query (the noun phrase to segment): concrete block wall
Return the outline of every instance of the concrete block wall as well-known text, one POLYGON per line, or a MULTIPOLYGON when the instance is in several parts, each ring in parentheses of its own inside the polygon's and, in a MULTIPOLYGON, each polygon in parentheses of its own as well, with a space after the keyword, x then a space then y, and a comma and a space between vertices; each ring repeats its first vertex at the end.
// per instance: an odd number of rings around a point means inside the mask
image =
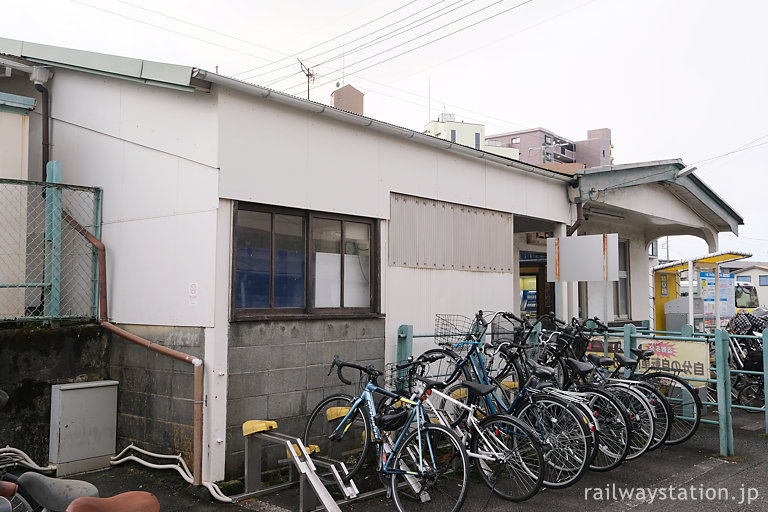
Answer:
POLYGON ((101 327, 94 325, 77 325, 54 328, 30 326, 23 328, 0 329, 0 388, 7 392, 10 399, 4 408, 0 410, 0 446, 9 445, 24 451, 39 465, 48 464, 50 427, 51 385, 104 380, 109 379, 106 361, 109 356, 109 348, 102 335, 101 327))
MULTIPOLYGON (((277 420, 280 432, 302 437, 307 417, 316 404, 324 397, 337 392, 356 393, 358 374, 348 370, 343 374, 354 383, 350 387, 340 382, 336 374, 327 375, 333 356, 337 354, 343 360, 365 365, 370 364, 384 371, 384 342, 385 322, 383 318, 341 319, 241 322, 232 323, 229 330, 226 475, 230 478, 242 477, 244 469, 242 423, 252 419, 277 420)), ((263 468, 274 468, 278 459, 285 458, 285 450, 277 446, 267 446, 264 451, 263 468)))
MULTIPOLYGON (((132 443, 141 448, 158 453, 176 455, 181 453, 189 465, 193 459, 193 369, 192 365, 165 356, 124 339, 109 332, 110 355, 109 364, 109 377, 120 382, 118 389, 118 400, 117 443, 118 451, 132 443)), ((193 356, 201 357, 203 351, 204 333, 203 328, 121 325, 121 327, 134 334, 193 356)))

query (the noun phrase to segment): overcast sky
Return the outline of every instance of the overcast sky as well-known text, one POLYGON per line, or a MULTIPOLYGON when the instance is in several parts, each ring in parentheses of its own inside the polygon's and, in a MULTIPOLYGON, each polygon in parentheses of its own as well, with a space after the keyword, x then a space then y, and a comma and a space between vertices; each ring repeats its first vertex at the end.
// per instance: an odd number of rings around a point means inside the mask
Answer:
MULTIPOLYGON (((738 238, 721 234, 721 250, 752 251, 756 260, 768 261, 768 225, 766 221, 768 142, 768 33, 768 2, 764 0, 359 0, 309 0, 277 1, 239 0, 37 0, 33 2, 2 0, 3 25, 0 37, 199 67, 306 97, 307 80, 297 59, 301 59, 316 77, 310 91, 311 100, 327 103, 336 83, 351 84, 365 93, 365 115, 417 130, 444 111, 456 114, 456 119, 485 124, 487 135, 541 126, 572 140, 584 140, 588 129, 611 128, 616 164, 678 158, 699 168, 696 173, 746 220, 738 238)), ((670 258, 687 258, 708 252, 705 244, 695 238, 671 241, 670 258)))

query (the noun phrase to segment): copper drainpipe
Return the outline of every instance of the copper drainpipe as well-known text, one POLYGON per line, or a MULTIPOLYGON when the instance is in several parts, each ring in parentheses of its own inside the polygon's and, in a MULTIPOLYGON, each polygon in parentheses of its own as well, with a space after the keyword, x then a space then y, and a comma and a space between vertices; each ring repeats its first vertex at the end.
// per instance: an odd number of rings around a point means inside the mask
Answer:
POLYGON ((99 322, 102 327, 130 341, 167 356, 194 366, 194 388, 193 459, 193 485, 202 485, 203 412, 204 386, 203 360, 145 339, 135 335, 109 322, 107 312, 106 265, 105 245, 81 225, 70 215, 63 211, 62 216, 75 230, 86 238, 98 251, 98 278, 99 322))

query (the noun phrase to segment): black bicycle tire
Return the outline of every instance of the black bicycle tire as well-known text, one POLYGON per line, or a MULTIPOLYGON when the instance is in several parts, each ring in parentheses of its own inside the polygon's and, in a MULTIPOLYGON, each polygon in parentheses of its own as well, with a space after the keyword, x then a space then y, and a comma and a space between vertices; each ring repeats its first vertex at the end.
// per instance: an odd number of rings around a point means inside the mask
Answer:
MULTIPOLYGON (((520 440, 532 449, 535 454, 535 467, 532 460, 526 466, 531 486, 524 494, 513 495, 509 492, 506 492, 494 483, 483 466, 483 459, 476 458, 475 463, 482 480, 497 495, 509 501, 518 502, 527 500, 534 496, 542 488, 544 476, 544 459, 543 452, 536 435, 526 423, 519 419, 509 415, 493 415, 483 418, 479 423, 479 428, 486 428, 490 422, 498 428, 498 423, 508 423, 514 425, 514 429, 519 429, 524 435, 515 440, 520 440)), ((480 441, 480 435, 475 430, 470 442, 470 453, 478 453, 478 445, 480 441)), ((505 458, 509 460, 509 453, 505 458)), ((522 477, 517 479, 522 482, 522 477)), ((504 465, 510 466, 509 462, 504 465)))
POLYGON ((646 396, 652 395, 654 397, 651 403, 655 410, 654 438, 647 451, 653 451, 666 444, 666 442, 670 435, 674 418, 671 407, 666 398, 658 389, 649 382, 642 380, 637 380, 633 385, 646 392, 646 396))
MULTIPOLYGON (((665 372, 651 372, 636 376, 653 383, 653 379, 657 377, 662 378, 667 378, 674 381, 692 397, 695 416, 692 422, 683 419, 686 423, 692 423, 692 428, 688 428, 684 435, 679 436, 672 434, 681 429, 677 428, 681 424, 676 414, 673 426, 673 430, 665 444, 674 445, 682 443, 691 438, 699 428, 702 414, 702 404, 701 399, 698 393, 689 383, 679 376, 665 372)), ((675 410, 674 402, 670 401, 670 405, 673 406, 673 415, 675 410)))
MULTIPOLYGON (((577 425, 583 439, 583 461, 578 461, 578 465, 570 477, 562 481, 546 480, 553 474, 545 472, 544 486, 559 489, 568 487, 576 483, 583 475, 588 467, 593 448, 591 444, 592 434, 586 427, 586 418, 580 418, 583 414, 580 409, 576 409, 566 401, 555 396, 544 394, 536 394, 523 401, 512 411, 512 415, 529 424, 543 444, 545 459, 545 469, 554 467, 554 464, 549 462, 551 458, 563 453, 577 451, 570 447, 566 450, 558 447, 552 448, 550 440, 550 434, 542 429, 551 428, 546 425, 542 426, 541 421, 534 418, 540 425, 531 425, 531 422, 526 420, 525 413, 538 402, 549 402, 554 403, 572 419, 574 425, 577 425)), ((558 423, 550 422, 550 424, 561 425, 558 419, 558 423)), ((582 449, 576 446, 573 448, 582 449)))
MULTIPOLYGON (((362 450, 359 457, 352 467, 347 467, 347 474, 341 475, 342 480, 346 482, 350 481, 362 468, 367 459, 371 443, 372 429, 369 413, 365 404, 361 404, 358 409, 359 415, 363 422, 364 430, 367 434, 363 436, 362 450)), ((357 399, 350 395, 342 393, 338 393, 330 395, 319 402, 315 407, 309 417, 306 424, 302 440, 306 447, 313 443, 314 439, 311 439, 310 429, 314 419, 323 411, 332 400, 346 400, 350 405, 357 399)), ((332 483, 333 479, 320 477, 326 483, 332 483)), ((320 456, 329 456, 321 451, 320 456)))
MULTIPOLYGON (((762 396, 762 407, 765 408, 765 402, 764 387, 762 383, 753 383, 745 386, 740 391, 738 397, 738 403, 743 406, 758 407, 751 403, 747 403, 747 395, 754 390, 756 392, 748 399, 753 401, 755 397, 762 396)), ((745 410, 745 412, 752 413, 758 413, 761 411, 751 410, 745 410)))
MULTIPOLYGON (((614 421, 610 418, 606 419, 604 415, 600 415, 596 409, 596 416, 600 431, 601 447, 598 448, 598 457, 602 454, 606 454, 606 444, 617 437, 608 433, 621 430, 624 434, 625 439, 622 447, 610 464, 595 463, 597 456, 592 462, 589 469, 593 471, 604 472, 614 469, 623 463, 630 449, 631 430, 631 425, 628 411, 617 398, 598 386, 590 385, 585 385, 577 388, 578 391, 598 396, 608 401, 613 409, 613 414, 618 414, 619 422, 619 429, 610 428, 614 421)), ((592 398, 589 406, 594 407, 592 398)))
MULTIPOLYGON (((392 455, 392 463, 394 467, 399 467, 399 463, 413 438, 426 432, 433 431, 439 431, 447 437, 453 445, 454 453, 460 457, 463 470, 461 486, 461 490, 452 508, 437 508, 441 512, 458 512, 462 506, 465 500, 469 489, 470 469, 469 457, 463 443, 452 430, 442 425, 428 423, 416 430, 412 430, 401 440, 397 444, 397 448, 392 455)), ((398 484, 398 477, 409 478, 404 475, 392 474, 390 480, 390 489, 395 505, 399 512, 409 512, 404 507, 401 501, 401 490, 408 487, 407 482, 402 486, 398 484)), ((451 461, 456 460, 452 456, 451 461)), ((418 475, 412 478, 419 478, 418 475)), ((440 493, 440 495, 445 495, 445 493, 440 493)))
POLYGON ((625 405, 631 414, 632 434, 629 452, 624 460, 632 460, 645 453, 652 442, 655 428, 651 406, 646 397, 641 393, 627 384, 606 382, 607 383, 601 384, 605 389, 618 395, 617 397, 621 403, 625 405), (648 439, 640 444, 635 441, 643 434, 645 430, 648 430, 648 439), (640 428, 643 424, 646 428, 640 428))

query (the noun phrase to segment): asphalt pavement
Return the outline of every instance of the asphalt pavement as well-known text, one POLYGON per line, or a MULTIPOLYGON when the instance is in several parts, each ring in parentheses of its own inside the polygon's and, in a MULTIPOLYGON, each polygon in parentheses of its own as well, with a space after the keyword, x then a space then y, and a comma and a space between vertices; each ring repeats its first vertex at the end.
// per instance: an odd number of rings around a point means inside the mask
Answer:
MULTIPOLYGON (((724 458, 719 456, 719 433, 716 425, 702 424, 695 437, 683 444, 648 453, 607 473, 588 472, 577 484, 562 490, 544 490, 526 502, 513 504, 496 497, 481 482, 474 479, 462 512, 528 511, 557 510, 587 510, 591 512, 655 511, 702 512, 702 506, 708 511, 768 511, 768 439, 765 435, 765 416, 736 410, 734 414, 734 430, 735 456, 724 458)), ((187 510, 218 512, 224 511, 253 510, 264 512, 298 511, 298 491, 294 489, 236 503, 222 503, 214 500, 205 488, 188 485, 175 471, 146 469, 133 461, 105 470, 75 476, 95 484, 103 497, 131 490, 146 490, 156 495, 164 512, 187 510)), ((381 496, 340 505, 343 512, 389 512, 395 509, 392 502, 381 496)), ((708 419, 717 419, 716 415, 709 414, 708 419)))

